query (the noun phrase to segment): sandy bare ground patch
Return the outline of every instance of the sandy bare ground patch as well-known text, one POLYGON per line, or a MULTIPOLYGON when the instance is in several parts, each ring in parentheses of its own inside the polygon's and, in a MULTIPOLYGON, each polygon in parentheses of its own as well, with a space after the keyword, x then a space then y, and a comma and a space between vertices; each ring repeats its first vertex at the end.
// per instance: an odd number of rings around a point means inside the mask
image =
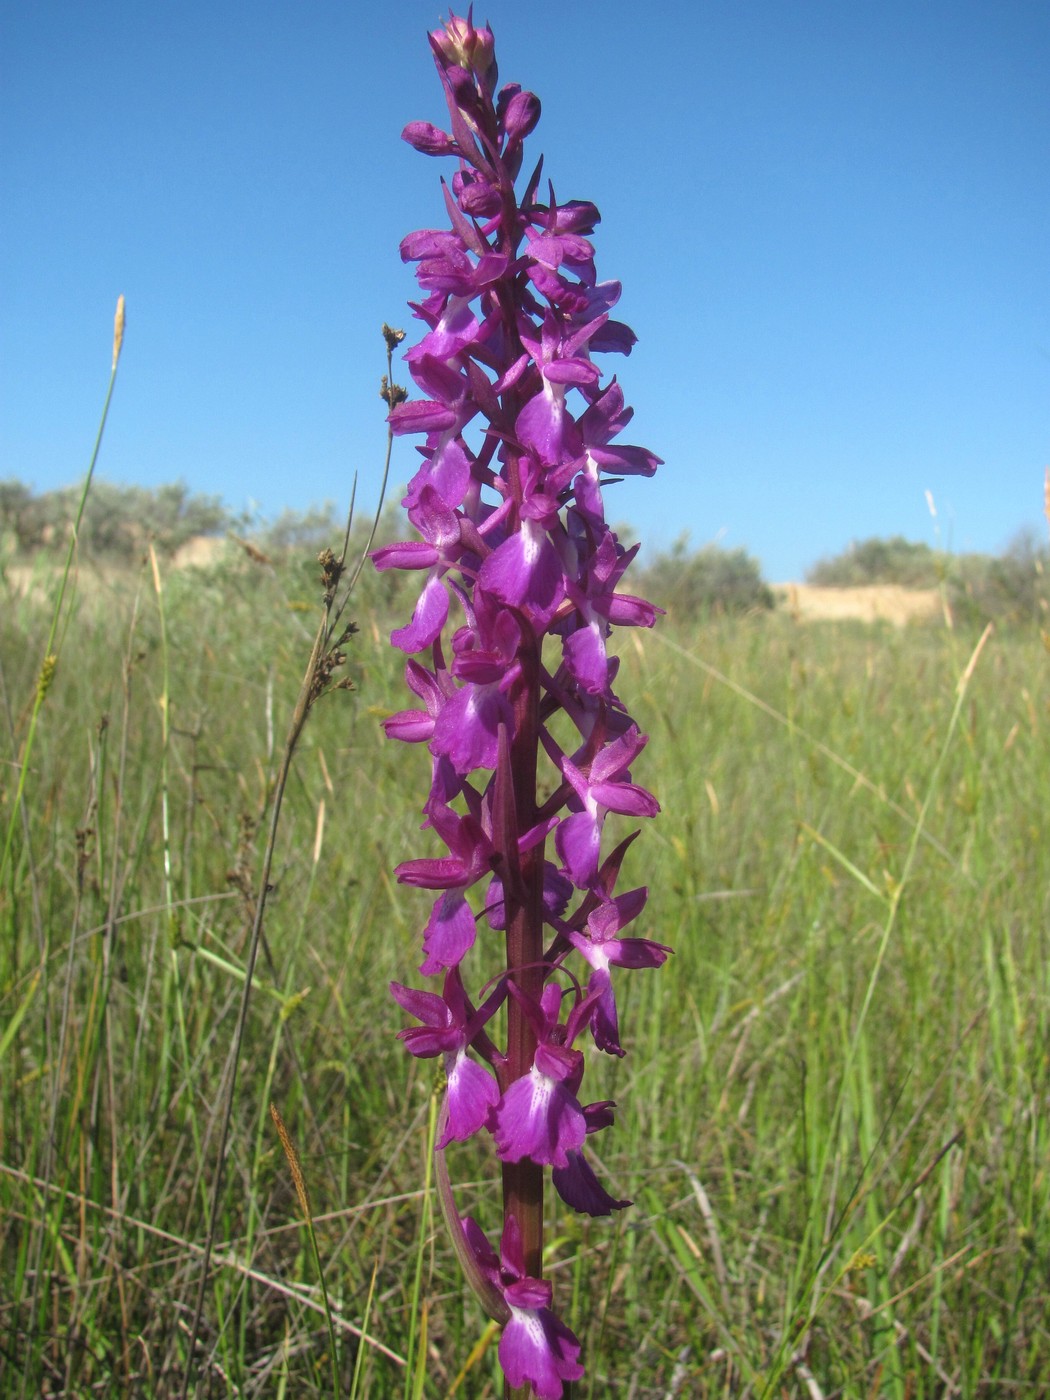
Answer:
MULTIPOLYGON (((64 558, 59 560, 56 555, 54 559, 41 557, 33 561, 13 563, 4 566, 0 590, 10 598, 24 598, 46 604, 54 601, 64 565, 64 558)), ((119 566, 103 565, 90 561, 83 564, 75 565, 70 576, 70 586, 88 598, 118 594, 127 590, 130 571, 119 566)))
POLYGON ((226 536, 213 536, 197 535, 190 538, 175 551, 171 559, 171 567, 175 569, 194 568, 211 568, 224 561, 233 548, 226 536))
MULTIPOLYGON (((65 563, 65 543, 60 547, 41 552, 35 559, 8 563, 2 573, 10 595, 47 601, 51 596, 65 563)), ((241 563, 254 546, 227 536, 193 536, 176 550, 170 559, 161 559, 161 571, 192 569, 210 569, 227 562, 241 563)), ((74 561, 73 575, 78 588, 83 588, 90 594, 110 591, 125 592, 138 571, 132 563, 111 563, 88 557, 74 561)), ((145 551, 138 567, 148 569, 145 551)))
POLYGON ((789 583, 772 585, 779 606, 803 621, 840 620, 858 620, 866 622, 887 621, 899 627, 915 621, 928 621, 944 615, 941 596, 937 589, 912 589, 890 584, 849 587, 822 587, 804 584, 789 583))

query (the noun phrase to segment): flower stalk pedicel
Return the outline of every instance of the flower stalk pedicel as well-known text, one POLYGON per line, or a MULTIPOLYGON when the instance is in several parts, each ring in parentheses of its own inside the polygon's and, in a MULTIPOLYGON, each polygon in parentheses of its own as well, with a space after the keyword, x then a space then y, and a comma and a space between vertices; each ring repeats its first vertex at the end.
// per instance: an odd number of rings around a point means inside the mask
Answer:
POLYGON ((419 570, 424 579, 412 617, 391 639, 408 657, 405 680, 420 704, 385 721, 389 736, 427 745, 433 762, 424 818, 447 853, 403 863, 397 878, 436 895, 423 935, 422 974, 441 978, 441 993, 392 984, 393 996, 417 1024, 399 1032, 412 1055, 443 1058, 448 1080, 439 1149, 486 1131, 503 1166, 504 1220, 498 1255, 473 1219, 459 1220, 447 1190, 442 1202, 474 1291, 503 1326, 499 1357, 510 1388, 554 1400, 582 1373, 579 1342, 552 1310, 552 1287, 541 1279, 544 1170, 567 1205, 597 1217, 628 1205, 603 1188, 586 1157, 586 1138, 612 1124, 614 1104, 582 1099, 585 1041, 621 1057, 614 979, 621 970, 658 967, 668 948, 622 932, 643 912, 647 891, 614 889, 633 834, 602 858, 605 815, 654 816, 659 804, 630 774, 646 742, 613 689, 618 664, 606 648, 612 626, 653 626, 658 609, 618 588, 638 548, 625 549, 605 521, 603 487, 622 475, 652 475, 660 460, 645 449, 615 442, 632 416, 615 377, 603 383, 594 352, 629 353, 636 337, 611 315, 621 287, 597 280, 590 236, 600 217, 594 205, 541 192, 541 160, 517 195, 525 139, 539 120, 539 100, 513 83, 498 91, 492 32, 455 16, 429 38, 449 111, 449 131, 412 121, 402 136, 424 155, 452 157, 458 168, 442 189, 450 227, 413 232, 401 242, 402 259, 415 263, 423 297, 412 309, 427 331, 405 357, 422 398, 394 405, 389 419, 394 433, 423 435, 422 462, 402 502, 420 538, 376 550, 375 567, 419 570), (464 984, 464 960, 476 943, 493 948, 502 934, 502 954, 474 999, 464 984), (505 1011, 505 1045, 496 1044, 493 1018, 505 1011))

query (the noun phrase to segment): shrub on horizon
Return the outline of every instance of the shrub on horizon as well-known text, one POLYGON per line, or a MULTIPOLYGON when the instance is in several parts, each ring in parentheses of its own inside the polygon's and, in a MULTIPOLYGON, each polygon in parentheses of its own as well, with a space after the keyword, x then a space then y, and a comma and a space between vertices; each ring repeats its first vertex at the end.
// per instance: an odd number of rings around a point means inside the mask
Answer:
MULTIPOLYGON (((194 536, 221 534, 240 523, 223 504, 219 496, 191 493, 184 482, 166 483, 156 487, 129 486, 96 479, 86 501, 77 544, 82 556, 126 563, 137 559, 151 540, 161 555, 170 555, 194 536)), ((0 530, 9 534, 18 553, 31 554, 68 540, 82 488, 66 487, 37 494, 16 479, 0 483, 0 530)))
POLYGON ((821 559, 806 571, 805 580, 811 585, 831 587, 853 587, 880 584, 893 584, 915 588, 930 588, 938 586, 944 575, 943 557, 926 543, 909 541, 900 535, 888 538, 873 537, 860 541, 854 541, 840 554, 821 559))
POLYGON ((989 621, 1018 626, 1038 623, 1045 627, 1050 623, 1050 549, 1040 542, 1032 530, 1023 530, 1017 534, 1000 556, 967 555, 958 558, 949 581, 949 597, 955 617, 982 626, 989 621))
POLYGON ((668 552, 659 553, 652 562, 641 571, 645 590, 674 618, 694 618, 714 614, 738 615, 743 613, 773 609, 775 599, 763 578, 760 563, 742 547, 729 551, 711 543, 689 553, 688 535, 681 535, 668 552))

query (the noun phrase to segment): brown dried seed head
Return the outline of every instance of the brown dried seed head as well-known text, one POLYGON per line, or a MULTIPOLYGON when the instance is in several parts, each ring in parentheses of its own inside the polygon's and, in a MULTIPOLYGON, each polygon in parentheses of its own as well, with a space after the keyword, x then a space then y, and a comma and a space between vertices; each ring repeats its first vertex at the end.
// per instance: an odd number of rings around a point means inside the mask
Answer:
POLYGON ((299 1203, 305 1219, 310 1222, 312 1218, 305 1182, 297 1152, 276 1105, 271 1102, 270 1112, 288 1162, 299 1203))
POLYGON ((388 378, 384 375, 381 380, 380 396, 392 410, 408 399, 408 392, 403 386, 389 383, 388 378))

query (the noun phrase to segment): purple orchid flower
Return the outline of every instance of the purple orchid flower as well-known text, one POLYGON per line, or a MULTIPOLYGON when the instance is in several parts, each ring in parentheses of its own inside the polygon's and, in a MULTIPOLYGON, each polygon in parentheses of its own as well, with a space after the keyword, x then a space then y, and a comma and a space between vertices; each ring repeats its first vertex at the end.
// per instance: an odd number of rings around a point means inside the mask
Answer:
POLYGON ((451 852, 450 856, 433 860, 419 859, 401 863, 396 872, 400 883, 443 891, 435 902, 424 935, 423 945, 426 956, 420 970, 427 976, 458 965, 474 943, 477 923, 464 893, 491 869, 493 848, 479 822, 471 815, 462 818, 444 804, 438 803, 428 808, 430 822, 451 852))
POLYGON ((596 994, 590 1022, 594 1042, 600 1050, 620 1056, 625 1053, 620 1044, 617 1009, 609 969, 614 966, 626 969, 655 968, 663 964, 671 950, 665 945, 643 938, 619 938, 620 930, 638 916, 647 899, 647 889, 641 888, 599 903, 589 914, 584 933, 569 929, 565 935, 593 970, 587 992, 596 994))
POLYGON ((469 1043, 481 1030, 487 1017, 494 1012, 496 1006, 488 1005, 480 1015, 472 1011, 456 967, 446 974, 442 996, 408 988, 396 982, 390 984, 391 993, 401 1006, 423 1024, 397 1033, 412 1054, 423 1059, 443 1055, 447 1078, 447 1124, 437 1144, 442 1149, 452 1140, 462 1141, 471 1137, 485 1125, 499 1098, 498 1086, 489 1072, 466 1054, 469 1043))
POLYGON ((462 1221, 463 1234, 479 1270, 501 1299, 507 1314, 499 1349, 500 1362, 509 1383, 516 1388, 529 1384, 540 1400, 558 1400, 563 1393, 563 1382, 581 1379, 585 1372, 578 1360, 581 1348, 577 1339, 551 1310, 552 1292, 551 1284, 527 1275, 520 1228, 513 1214, 506 1217, 498 1260, 480 1226, 469 1216, 462 1221))
POLYGON ((525 142, 540 120, 539 99, 515 83, 498 90, 493 37, 468 17, 453 16, 429 38, 448 111, 448 124, 411 121, 402 134, 415 149, 458 166, 440 189, 449 226, 412 231, 401 242, 401 257, 415 266, 421 297, 411 305, 423 335, 404 357, 420 398, 401 403, 389 414, 392 433, 420 438, 420 460, 402 501, 417 537, 376 550, 375 567, 417 572, 422 582, 411 618, 391 638, 408 655, 405 680, 419 705, 384 720, 387 736, 428 748, 431 772, 424 827, 443 849, 398 866, 399 882, 435 893, 423 935, 423 975, 443 975, 441 994, 391 984, 397 1003, 419 1023, 399 1032, 412 1055, 443 1058, 447 1081, 439 1149, 481 1133, 490 1135, 504 1182, 504 1227, 499 1258, 475 1222, 458 1218, 442 1154, 442 1209, 467 1276, 503 1329, 499 1356, 509 1386, 554 1400, 582 1373, 579 1342, 553 1312, 551 1285, 541 1279, 544 1169, 568 1207, 598 1217, 627 1207, 599 1182, 585 1152, 585 1139, 612 1124, 612 1104, 580 1101, 587 1060, 575 1043, 586 1031, 603 1053, 624 1055, 612 976, 661 965, 669 949, 649 938, 622 936, 645 908, 644 888, 617 895, 615 885, 632 836, 601 858, 606 814, 649 819, 660 811, 656 799, 630 775, 647 742, 613 688, 619 664, 607 647, 614 627, 652 627, 660 610, 621 587, 638 549, 625 549, 605 520, 604 493, 620 476, 652 476, 660 460, 644 448, 616 441, 632 417, 616 378, 605 379, 600 356, 632 353, 634 333, 612 315, 622 293, 618 282, 598 280, 594 232, 601 219, 594 204, 540 190, 540 165, 523 179, 525 142), (477 1012, 462 979, 491 946, 500 953, 477 1012), (489 1021, 506 1003, 506 1043, 490 1038, 489 1021), (579 960, 588 972, 585 987, 569 965, 579 960))
POLYGON ((656 816, 660 806, 651 794, 629 781, 628 768, 648 740, 633 725, 593 759, 586 774, 564 755, 561 759, 562 770, 575 796, 569 804, 579 809, 563 820, 556 833, 556 843, 566 869, 576 885, 582 889, 591 888, 597 876, 602 827, 605 811, 638 816, 656 816))
POLYGON ((569 1152, 580 1150, 586 1134, 586 1118, 575 1094, 583 1078, 584 1062, 582 1053, 572 1048, 572 1041, 587 1020, 591 1006, 584 1001, 572 1011, 566 1026, 558 1024, 563 991, 553 982, 544 989, 540 1005, 530 1002, 512 981, 508 990, 522 1005, 537 1041, 530 1073, 516 1079, 505 1092, 494 1114, 494 1140, 500 1159, 513 1162, 527 1156, 536 1163, 567 1167, 569 1152))

